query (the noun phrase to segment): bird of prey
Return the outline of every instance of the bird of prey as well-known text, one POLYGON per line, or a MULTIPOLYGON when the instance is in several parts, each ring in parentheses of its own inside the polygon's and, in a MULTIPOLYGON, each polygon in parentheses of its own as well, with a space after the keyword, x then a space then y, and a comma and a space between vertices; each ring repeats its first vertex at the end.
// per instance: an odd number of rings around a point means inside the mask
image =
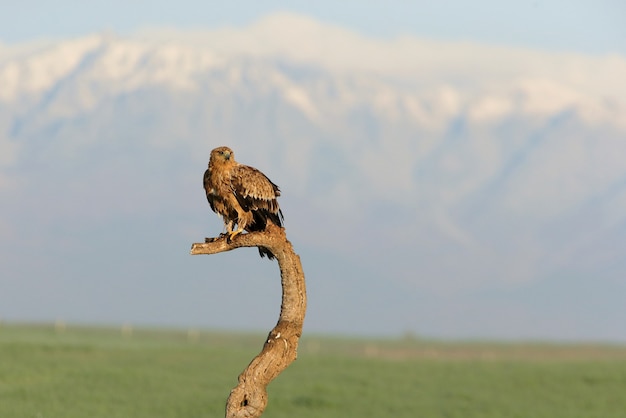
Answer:
MULTIPOLYGON (((208 167, 204 174, 203 183, 207 199, 212 210, 223 218, 228 242, 243 231, 253 232, 265 230, 268 221, 280 227, 284 218, 276 197, 280 196, 280 188, 258 169, 236 162, 234 158, 234 152, 226 146, 221 146, 211 151, 208 167)), ((275 256, 267 248, 259 247, 261 257, 267 256, 270 260, 275 256)))

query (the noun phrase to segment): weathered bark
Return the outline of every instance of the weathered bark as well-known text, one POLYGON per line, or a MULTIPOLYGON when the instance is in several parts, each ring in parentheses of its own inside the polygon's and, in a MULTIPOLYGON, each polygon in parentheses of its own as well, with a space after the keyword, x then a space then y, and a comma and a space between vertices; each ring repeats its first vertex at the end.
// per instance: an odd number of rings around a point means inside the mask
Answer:
POLYGON ((269 224, 265 231, 237 235, 229 244, 224 237, 209 242, 192 244, 191 255, 213 254, 243 247, 261 246, 267 248, 275 255, 280 269, 282 289, 282 303, 278 322, 268 335, 262 350, 239 376, 237 386, 232 389, 226 405, 226 418, 253 417, 260 417, 265 409, 268 401, 267 385, 296 359, 299 339, 301 335, 306 308, 306 292, 304 276, 299 256, 295 253, 291 244, 287 239, 283 228, 269 224))

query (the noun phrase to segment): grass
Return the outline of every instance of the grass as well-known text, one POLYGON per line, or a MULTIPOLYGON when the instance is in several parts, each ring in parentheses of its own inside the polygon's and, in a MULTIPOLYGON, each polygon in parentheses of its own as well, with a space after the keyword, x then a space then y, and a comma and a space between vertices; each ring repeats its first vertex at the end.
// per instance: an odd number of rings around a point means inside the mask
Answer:
MULTIPOLYGON (((622 418, 626 409, 626 347, 534 344, 438 343, 415 340, 375 341, 307 337, 300 344, 299 359, 269 386, 269 405, 263 417, 371 417, 488 418, 492 417, 565 418, 622 418)), ((113 329, 5 325, 0 327, 0 417, 65 418, 222 417, 226 399, 239 374, 261 347, 265 335, 235 335, 222 333, 113 329)))

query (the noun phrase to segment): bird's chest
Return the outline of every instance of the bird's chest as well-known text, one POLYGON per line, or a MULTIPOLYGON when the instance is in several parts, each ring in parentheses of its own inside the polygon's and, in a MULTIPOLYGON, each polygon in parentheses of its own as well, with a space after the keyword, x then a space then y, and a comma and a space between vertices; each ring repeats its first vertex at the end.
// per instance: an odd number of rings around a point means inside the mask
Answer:
POLYGON ((230 177, 229 172, 213 171, 210 173, 208 185, 209 187, 208 193, 214 197, 219 198, 224 198, 226 195, 231 193, 230 177))

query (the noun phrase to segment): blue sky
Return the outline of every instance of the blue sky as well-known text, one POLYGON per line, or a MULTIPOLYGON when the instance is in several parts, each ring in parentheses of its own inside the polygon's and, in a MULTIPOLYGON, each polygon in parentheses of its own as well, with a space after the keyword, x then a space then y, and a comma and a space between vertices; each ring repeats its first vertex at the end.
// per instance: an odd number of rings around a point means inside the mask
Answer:
POLYGON ((526 0, 506 2, 496 0, 454 1, 359 1, 355 0, 337 1, 237 1, 224 2, 189 0, 174 1, 118 0, 87 2, 77 0, 41 1, 26 0, 21 2, 5 1, 0 2, 3 11, 0 15, 0 41, 11 43, 49 37, 73 37, 97 31, 108 30, 123 34, 145 27, 172 26, 183 28, 211 28, 223 26, 243 26, 271 12, 284 10, 305 14, 326 22, 333 23, 376 37, 390 37, 405 34, 437 39, 464 40, 538 48, 559 51, 575 51, 596 54, 615 53, 626 54, 626 3, 621 0, 526 0))

